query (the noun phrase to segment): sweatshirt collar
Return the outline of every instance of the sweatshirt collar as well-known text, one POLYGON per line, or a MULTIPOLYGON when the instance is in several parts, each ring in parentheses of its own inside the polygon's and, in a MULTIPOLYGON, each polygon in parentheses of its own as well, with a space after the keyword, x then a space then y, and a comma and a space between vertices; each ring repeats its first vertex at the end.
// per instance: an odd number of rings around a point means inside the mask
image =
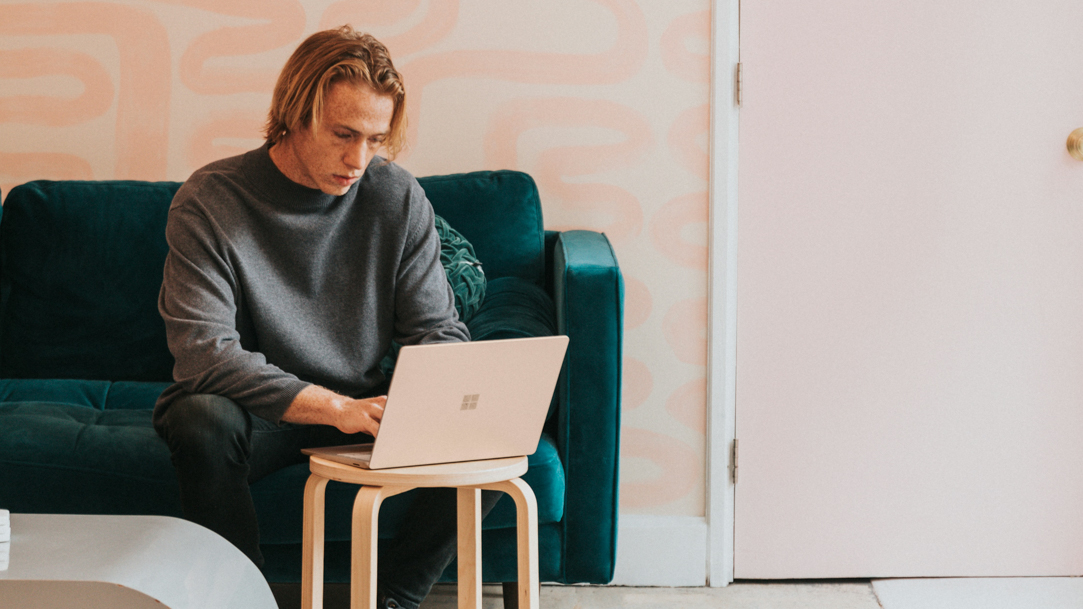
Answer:
MULTIPOLYGON (((246 153, 245 160, 249 168, 247 174, 253 185, 276 206, 294 209, 321 209, 331 205, 339 197, 294 182, 278 169, 269 154, 270 144, 266 143, 259 148, 246 153)), ((349 195, 357 186, 356 184, 345 194, 349 195)))

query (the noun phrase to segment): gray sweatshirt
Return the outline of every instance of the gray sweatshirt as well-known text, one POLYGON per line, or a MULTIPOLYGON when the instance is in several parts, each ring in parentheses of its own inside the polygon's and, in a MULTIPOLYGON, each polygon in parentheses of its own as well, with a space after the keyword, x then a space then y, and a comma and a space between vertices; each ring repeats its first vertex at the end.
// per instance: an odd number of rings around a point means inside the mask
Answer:
POLYGON ((296 395, 313 383, 350 397, 361 397, 385 380, 377 366, 394 339, 403 344, 470 340, 468 330, 458 319, 451 290, 439 259, 440 247, 431 206, 417 181, 405 170, 376 157, 363 176, 344 196, 328 195, 292 182, 276 168, 265 146, 245 154, 215 162, 194 173, 177 192, 169 211, 166 234, 169 247, 158 308, 165 322, 169 347, 176 360, 173 384, 157 400, 154 417, 156 424, 171 403, 184 394, 207 393, 227 397, 261 418, 278 423, 296 395))

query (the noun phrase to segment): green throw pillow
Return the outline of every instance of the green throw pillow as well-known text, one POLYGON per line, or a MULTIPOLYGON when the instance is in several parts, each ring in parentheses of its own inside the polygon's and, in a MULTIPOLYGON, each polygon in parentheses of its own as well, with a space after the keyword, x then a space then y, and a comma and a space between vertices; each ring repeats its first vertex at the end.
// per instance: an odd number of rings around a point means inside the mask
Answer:
POLYGON ((481 264, 478 260, 473 247, 459 232, 449 226, 443 218, 437 215, 435 219, 435 227, 441 242, 441 261, 454 294, 455 304, 460 320, 465 324, 471 319, 481 306, 485 296, 486 280, 481 264))
MULTIPOLYGON (((486 279, 480 262, 477 258, 472 244, 453 228, 440 216, 435 215, 435 225, 441 244, 440 258, 454 295, 455 305, 460 320, 465 324, 478 312, 484 300, 486 288, 486 279)), ((400 345, 394 341, 390 350, 380 364, 381 371, 389 378, 393 370, 400 345)))

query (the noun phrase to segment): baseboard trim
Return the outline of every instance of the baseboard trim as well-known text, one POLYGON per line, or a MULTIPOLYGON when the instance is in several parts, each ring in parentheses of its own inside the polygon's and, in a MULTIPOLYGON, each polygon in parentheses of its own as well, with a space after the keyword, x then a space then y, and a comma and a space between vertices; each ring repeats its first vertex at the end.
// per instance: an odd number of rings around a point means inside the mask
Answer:
POLYGON ((617 556, 613 586, 653 586, 698 587, 705 586, 707 581, 707 545, 708 529, 705 518, 685 516, 620 515, 618 527, 617 556))

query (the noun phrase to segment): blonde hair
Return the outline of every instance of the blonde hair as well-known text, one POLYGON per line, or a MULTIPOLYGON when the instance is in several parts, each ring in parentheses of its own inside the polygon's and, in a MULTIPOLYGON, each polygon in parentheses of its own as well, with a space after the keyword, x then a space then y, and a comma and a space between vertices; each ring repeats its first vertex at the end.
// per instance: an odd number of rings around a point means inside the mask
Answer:
POLYGON ((344 81, 368 85, 379 94, 391 96, 395 103, 388 136, 385 144, 389 160, 394 158, 404 145, 406 127, 405 104, 405 89, 400 75, 394 68, 387 48, 371 35, 358 33, 347 24, 336 29, 317 32, 301 43, 286 63, 277 81, 264 131, 267 141, 274 146, 289 134, 309 126, 317 128, 327 93, 333 84, 344 81))

